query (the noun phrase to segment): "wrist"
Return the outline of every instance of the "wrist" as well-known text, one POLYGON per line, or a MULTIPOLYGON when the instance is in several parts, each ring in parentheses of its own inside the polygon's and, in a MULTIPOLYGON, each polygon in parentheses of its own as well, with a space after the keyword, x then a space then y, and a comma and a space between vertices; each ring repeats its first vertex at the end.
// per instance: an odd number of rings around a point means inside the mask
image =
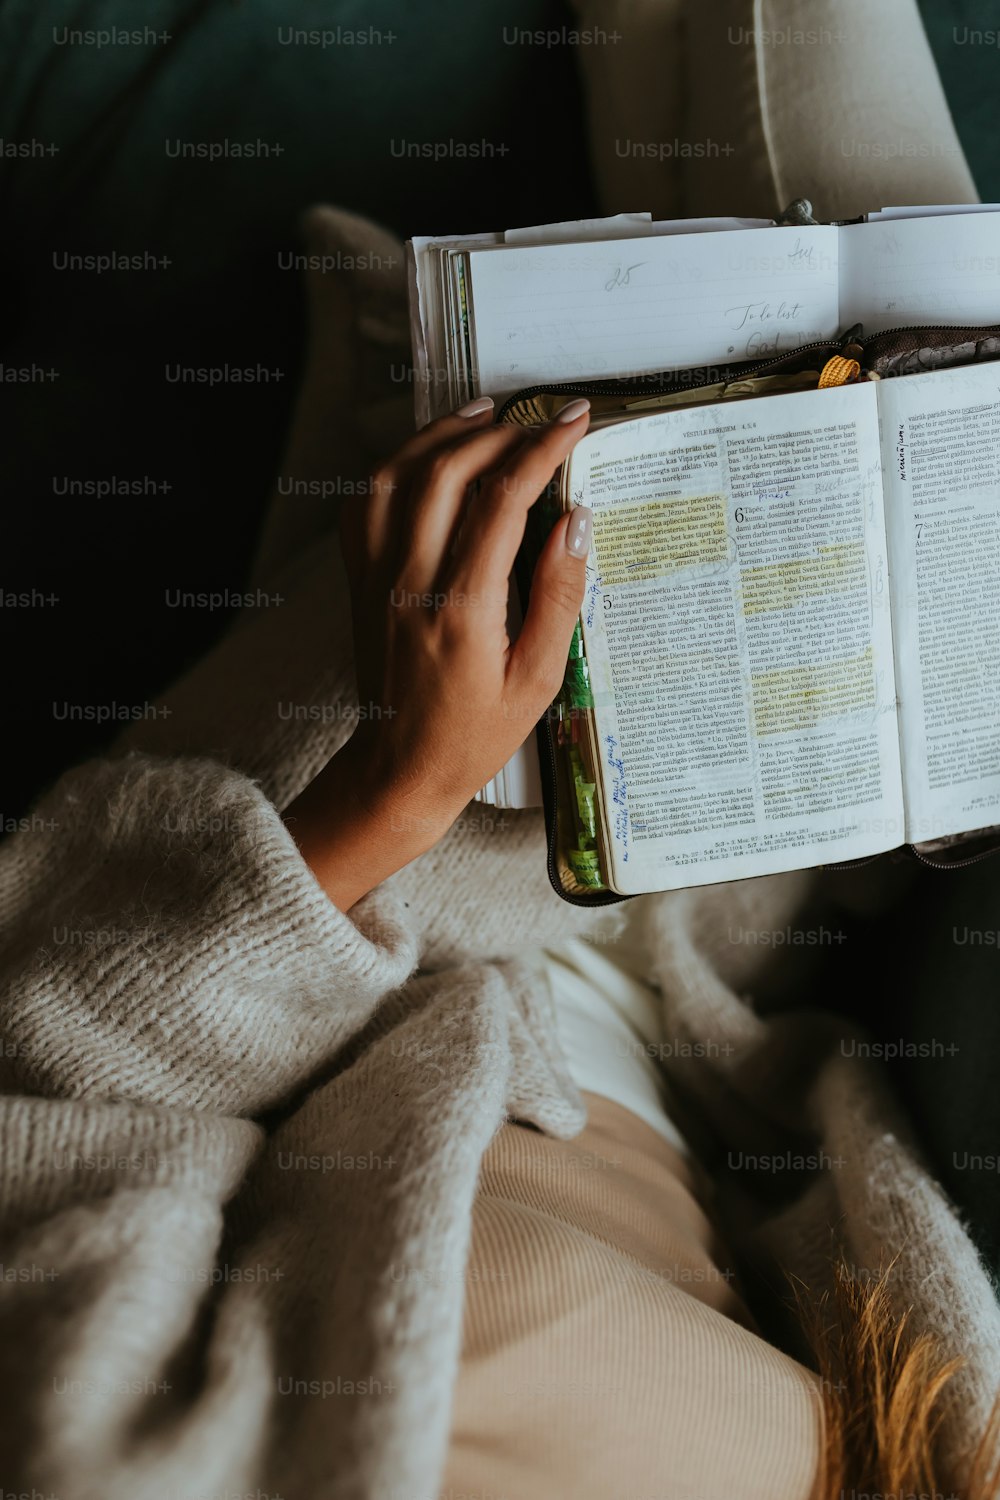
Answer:
POLYGON ((345 911, 369 891, 438 842, 461 811, 461 807, 450 808, 423 787, 387 773, 367 741, 356 734, 288 808, 283 817, 303 857, 333 902, 345 911))
POLYGON ((340 789, 350 786, 352 796, 374 816, 388 820, 393 833, 408 843, 430 847, 445 834, 479 788, 478 781, 471 788, 458 754, 444 756, 425 749, 415 755, 407 745, 404 757, 399 755, 391 737, 382 733, 377 724, 362 723, 340 753, 330 761, 322 774, 340 789))

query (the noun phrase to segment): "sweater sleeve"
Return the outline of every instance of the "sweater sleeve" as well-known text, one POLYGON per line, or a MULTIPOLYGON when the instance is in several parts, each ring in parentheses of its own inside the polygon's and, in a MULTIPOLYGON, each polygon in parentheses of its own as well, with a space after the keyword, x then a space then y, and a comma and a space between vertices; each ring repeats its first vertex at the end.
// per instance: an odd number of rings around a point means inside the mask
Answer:
POLYGON ((252 781, 211 761, 133 756, 90 763, 66 775, 0 852, 0 984, 6 996, 0 1082, 4 1093, 112 1100, 247 1116, 276 1106, 328 1066, 371 1017, 381 998, 404 982, 414 966, 413 942, 386 892, 373 893, 345 916, 331 903, 308 869, 274 807, 252 781))

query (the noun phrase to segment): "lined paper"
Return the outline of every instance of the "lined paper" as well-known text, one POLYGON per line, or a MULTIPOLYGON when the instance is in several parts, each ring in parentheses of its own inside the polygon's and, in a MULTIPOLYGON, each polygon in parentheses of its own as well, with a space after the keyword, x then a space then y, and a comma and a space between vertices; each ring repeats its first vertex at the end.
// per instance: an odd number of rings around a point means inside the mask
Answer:
POLYGON ((832 226, 805 226, 661 236, 580 244, 469 250, 477 390, 500 398, 530 384, 589 377, 612 378, 709 363, 764 359, 837 334, 839 321, 838 229, 832 226))
POLYGON ((868 214, 867 218, 868 222, 876 222, 881 220, 919 218, 948 215, 949 216, 970 213, 993 212, 1000 210, 1000 204, 978 204, 907 206, 891 206, 868 214))
POLYGON ((987 325, 1000 322, 1000 213, 987 212, 885 220, 840 228, 841 294, 845 324, 863 322, 866 334, 909 325, 987 325))

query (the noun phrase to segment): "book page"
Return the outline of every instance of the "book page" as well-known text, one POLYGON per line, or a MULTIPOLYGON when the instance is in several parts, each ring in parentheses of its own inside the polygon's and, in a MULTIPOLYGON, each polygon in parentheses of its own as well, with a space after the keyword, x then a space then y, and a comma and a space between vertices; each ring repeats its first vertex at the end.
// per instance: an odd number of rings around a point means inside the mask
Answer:
POLYGON ((551 224, 518 227, 504 231, 503 241, 508 244, 526 244, 533 245, 555 242, 576 242, 593 239, 631 238, 644 231, 653 220, 650 212, 624 212, 610 217, 562 221, 551 224))
POLYGON ((920 206, 888 206, 879 211, 872 212, 867 215, 868 222, 876 222, 882 220, 908 218, 923 218, 937 216, 1000 211, 1000 204, 975 204, 926 205, 920 206))
POLYGON ((643 236, 632 240, 470 250, 468 258, 472 285, 471 306, 479 391, 499 400, 527 386, 580 379, 614 378, 705 364, 767 359, 820 339, 836 337, 839 320, 838 230, 827 225, 643 236))
POLYGON ((729 219, 653 221, 649 212, 634 212, 599 218, 516 228, 505 231, 451 236, 415 236, 407 242, 407 261, 411 340, 414 361, 415 413, 417 428, 454 408, 454 392, 462 373, 449 368, 444 312, 450 293, 442 290, 441 262, 454 258, 448 253, 505 244, 518 245, 599 240, 762 227, 774 222, 760 219, 729 219))
POLYGON ((903 825, 875 385, 859 386, 768 397, 669 412, 597 431, 580 442, 565 476, 572 499, 595 509, 595 525, 583 619, 616 889, 624 893, 671 889, 861 857, 902 843, 903 825))
POLYGON ((986 326, 1000 321, 1000 213, 981 212, 908 219, 900 217, 840 228, 841 303, 843 327, 862 322, 866 335, 888 329, 911 326, 986 326))
POLYGON ((566 223, 505 231, 504 239, 507 244, 541 244, 560 239, 565 241, 604 240, 654 235, 701 233, 768 227, 774 227, 774 219, 726 217, 653 221, 651 214, 621 214, 608 219, 571 221, 566 223))
POLYGON ((985 364, 882 381, 879 388, 884 454, 886 508, 908 842, 912 843, 1000 823, 1000 389, 1000 363, 985 364))

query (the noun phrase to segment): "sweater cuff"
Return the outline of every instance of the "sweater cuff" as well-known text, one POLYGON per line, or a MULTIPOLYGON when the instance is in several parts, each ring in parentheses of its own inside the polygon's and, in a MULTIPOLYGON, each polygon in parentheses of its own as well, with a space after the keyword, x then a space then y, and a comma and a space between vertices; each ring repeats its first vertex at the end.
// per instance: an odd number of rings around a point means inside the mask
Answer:
POLYGON ((276 809, 250 780, 213 762, 136 756, 86 765, 64 777, 30 820, 31 827, 0 848, 0 915, 7 935, 0 951, 0 972, 12 995, 6 1054, 0 1061, 8 1088, 57 1097, 109 1097, 246 1114, 273 1107, 332 1061, 370 1016, 382 997, 407 979, 415 962, 415 944, 388 892, 375 891, 346 915, 332 904, 301 857, 276 809))

